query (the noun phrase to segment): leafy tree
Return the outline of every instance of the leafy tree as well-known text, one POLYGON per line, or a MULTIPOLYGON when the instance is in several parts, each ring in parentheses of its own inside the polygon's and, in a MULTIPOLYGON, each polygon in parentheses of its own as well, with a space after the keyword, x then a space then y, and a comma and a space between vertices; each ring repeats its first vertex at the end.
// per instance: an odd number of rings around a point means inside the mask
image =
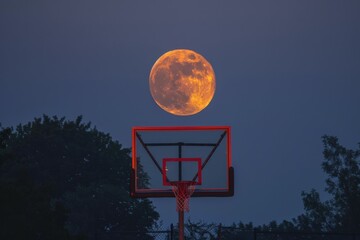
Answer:
MULTIPOLYGON (((105 134, 92 127, 90 123, 83 123, 81 116, 72 121, 67 121, 63 118, 43 116, 25 125, 18 125, 15 130, 7 127, 0 130, 0 179, 1 213, 6 212, 6 215, 1 214, 0 221, 7 223, 3 227, 11 230, 10 234, 17 228, 22 230, 22 226, 16 223, 17 214, 22 214, 24 221, 41 226, 43 222, 57 226, 58 230, 54 231, 48 228, 50 232, 62 231, 60 239, 64 239, 67 231, 72 236, 83 236, 89 239, 96 239, 103 235, 108 235, 115 232, 128 231, 144 232, 151 228, 159 217, 153 206, 149 200, 130 199, 129 194, 130 170, 131 159, 129 155, 130 149, 122 148, 121 144, 111 138, 109 134, 105 134), (39 214, 38 218, 32 218, 33 213, 25 214, 25 212, 32 210, 39 214), (10 217, 14 218, 14 222, 4 221, 10 217), (40 202, 37 197, 42 199, 40 202)), ((43 232, 40 228, 28 227, 34 230, 27 236, 32 236, 37 239, 57 239, 52 237, 36 238, 43 232)))
POLYGON ((238 224, 233 223, 231 226, 221 226, 219 230, 222 232, 217 233, 220 235, 221 239, 234 240, 240 239, 249 240, 253 240, 253 233, 254 227, 252 222, 246 223, 244 223, 240 221, 238 224))
POLYGON ((10 162, 15 163, 14 158, 14 154, 9 150, 11 137, 13 132, 11 128, 2 128, 0 132, 0 223, 0 239, 69 239, 69 236, 64 227, 67 212, 60 203, 54 204, 51 199, 51 187, 46 184, 40 186, 36 186, 25 169, 20 166, 14 174, 8 174, 5 170, 11 166, 10 162))
MULTIPOLYGON (((291 239, 311 239, 312 235, 302 234, 300 232, 339 232, 358 233, 360 229, 360 143, 359 149, 355 150, 347 149, 339 144, 338 138, 333 136, 322 136, 324 147, 323 153, 324 159, 322 166, 324 172, 329 176, 326 180, 326 190, 331 196, 330 200, 325 201, 321 201, 319 193, 313 189, 309 192, 302 192, 302 196, 305 213, 290 221, 285 220, 279 223, 275 221, 255 227, 252 223, 246 223, 240 222, 237 224, 234 223, 230 226, 221 226, 221 239, 241 239, 250 240, 254 239, 253 231, 266 232, 268 238, 277 238, 278 232, 297 232, 297 234, 291 236, 291 239)), ((215 224, 208 224, 201 222, 194 223, 189 221, 187 225, 190 232, 190 236, 202 237, 209 229, 214 228, 215 224)), ((285 238, 290 236, 285 234, 283 237, 285 238)), ((320 235, 314 235, 317 239, 320 235)), ((194 237, 189 239, 199 239, 194 237)))
POLYGON ((360 227, 360 143, 358 150, 347 149, 339 144, 338 138, 333 136, 323 136, 324 149, 323 153, 325 161, 322 164, 322 168, 328 176, 326 180, 326 191, 331 195, 332 199, 322 202, 320 199, 319 193, 313 189, 308 193, 302 192, 304 207, 306 212, 298 217, 295 222, 300 230, 321 231, 359 232, 360 227))
POLYGON ((185 239, 194 240, 192 239, 203 240, 208 240, 206 239, 215 240, 217 236, 217 234, 218 226, 214 224, 210 224, 200 221, 196 222, 192 222, 189 218, 187 222, 185 225, 186 230, 185 239))
POLYGON ((292 222, 291 221, 283 220, 282 222, 278 223, 276 221, 272 221, 268 224, 264 224, 255 228, 257 231, 270 232, 292 232, 297 231, 296 225, 292 222))
POLYGON ((46 186, 35 186, 29 177, 24 173, 20 173, 18 177, 15 181, 6 183, 2 181, 0 185, 0 239, 7 239, 69 239, 68 234, 64 227, 67 212, 61 204, 59 203, 52 205, 50 194, 51 189, 46 186))

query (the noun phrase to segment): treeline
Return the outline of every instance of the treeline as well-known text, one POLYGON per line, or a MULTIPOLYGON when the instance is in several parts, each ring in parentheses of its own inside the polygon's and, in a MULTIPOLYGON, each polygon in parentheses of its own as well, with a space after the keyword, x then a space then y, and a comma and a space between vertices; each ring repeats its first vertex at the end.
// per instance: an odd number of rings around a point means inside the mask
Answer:
MULTIPOLYGON (((284 220, 281 222, 271 221, 270 223, 256 226, 251 222, 247 223, 242 222, 234 223, 229 226, 223 226, 223 235, 224 239, 230 239, 238 237, 244 237, 241 232, 251 232, 255 231, 264 232, 304 232, 309 233, 313 232, 352 233, 360 234, 360 142, 357 150, 348 149, 341 145, 337 137, 324 135, 322 138, 324 148, 323 155, 322 169, 327 175, 325 191, 329 194, 330 199, 325 201, 321 201, 320 196, 317 190, 313 189, 309 192, 301 192, 304 209, 304 213, 290 220, 284 220)), ((203 236, 217 236, 219 223, 194 222, 188 221, 187 226, 189 229, 193 229, 193 234, 197 234, 199 240, 203 236)))
MULTIPOLYGON (((0 239, 43 239, 64 240, 97 239, 105 234, 124 232, 138 232, 136 239, 152 239, 146 232, 158 228, 159 215, 148 199, 130 199, 129 194, 130 172, 131 162, 130 149, 124 148, 108 134, 99 131, 89 123, 83 123, 81 116, 72 121, 64 118, 50 117, 46 115, 24 125, 20 125, 15 128, 0 128, 0 239)), ((255 226, 251 223, 234 223, 233 227, 246 231, 253 231, 256 227, 258 231, 359 232, 360 226, 360 146, 355 150, 344 148, 335 136, 324 136, 322 139, 324 144, 322 168, 327 175, 325 191, 332 197, 326 201, 321 201, 319 193, 315 189, 301 194, 305 212, 296 218, 278 223, 274 221, 260 226, 255 226)), ((187 222, 190 238, 197 239, 202 235, 211 233, 215 236, 215 224, 201 222, 195 223, 187 222)), ((134 238, 122 236, 124 240, 134 238)))
MULTIPOLYGON (((360 142, 357 150, 348 149, 341 145, 337 137, 324 135, 322 138, 324 148, 323 153, 324 159, 322 163, 322 169, 327 175, 325 191, 329 194, 330 199, 325 201, 321 201, 320 196, 317 190, 313 189, 309 192, 302 192, 301 194, 305 213, 291 220, 285 220, 280 223, 273 221, 268 224, 255 227, 261 231, 292 231, 315 232, 331 232, 360 233, 360 142)), ((250 224, 244 224, 240 223, 239 227, 245 229, 250 229, 255 228, 250 224)))
MULTIPOLYGON (((54 240, 79 239, 96 239, 101 235, 112 232, 133 231, 145 232, 152 228, 160 217, 149 200, 130 199, 129 194, 129 185, 131 160, 130 155, 130 149, 124 148, 118 142, 113 140, 110 136, 99 131, 89 123, 83 123, 82 118, 78 117, 73 121, 69 121, 62 118, 44 116, 24 125, 20 125, 15 128, 0 128, 0 239, 50 239, 54 240)), ((137 236, 142 239, 152 239, 144 234, 137 236)))

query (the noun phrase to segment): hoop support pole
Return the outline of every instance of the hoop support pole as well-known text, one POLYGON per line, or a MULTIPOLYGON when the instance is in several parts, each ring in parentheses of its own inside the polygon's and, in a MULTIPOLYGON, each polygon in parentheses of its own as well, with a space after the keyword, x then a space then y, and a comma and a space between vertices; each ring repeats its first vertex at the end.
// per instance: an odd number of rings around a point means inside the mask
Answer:
POLYGON ((179 240, 184 240, 184 210, 180 210, 178 211, 179 221, 179 240))

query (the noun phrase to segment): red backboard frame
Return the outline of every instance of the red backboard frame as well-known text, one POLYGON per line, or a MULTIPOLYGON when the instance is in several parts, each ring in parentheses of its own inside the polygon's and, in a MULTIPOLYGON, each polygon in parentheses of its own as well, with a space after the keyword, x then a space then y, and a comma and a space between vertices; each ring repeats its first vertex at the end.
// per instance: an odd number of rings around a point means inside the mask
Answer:
MULTIPOLYGON (((137 178, 136 174, 137 164, 136 154, 137 144, 137 132, 150 131, 214 131, 223 131, 226 142, 226 153, 227 177, 227 187, 219 189, 214 188, 208 189, 196 189, 192 196, 193 197, 230 197, 234 195, 234 170, 232 166, 231 149, 231 128, 228 126, 168 126, 156 127, 150 126, 152 127, 132 127, 132 164, 130 180, 130 193, 131 197, 138 198, 144 198, 151 197, 149 198, 166 197, 175 197, 175 196, 171 189, 166 190, 162 189, 138 189, 136 180, 137 178)), ((161 167, 158 166, 161 170, 162 171, 161 167)))

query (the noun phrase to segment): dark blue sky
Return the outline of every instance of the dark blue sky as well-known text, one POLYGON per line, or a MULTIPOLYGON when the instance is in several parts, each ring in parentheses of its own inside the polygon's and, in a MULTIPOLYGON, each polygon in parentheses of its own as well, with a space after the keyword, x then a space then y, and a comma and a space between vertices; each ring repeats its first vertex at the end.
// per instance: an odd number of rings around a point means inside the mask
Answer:
MULTIPOLYGON (((68 0, 60 1, 38 0, 0 0, 0 121, 4 127, 27 122, 43 114, 65 116, 70 119, 81 114, 86 121, 91 121, 98 129, 109 133, 126 147, 131 147, 131 126, 202 125, 228 125, 232 126, 233 156, 236 178, 236 190, 234 198, 192 199, 189 217, 194 220, 229 223, 241 221, 253 221, 257 224, 267 223, 271 220, 289 219, 303 212, 300 192, 312 188, 323 189, 325 177, 320 166, 322 159, 322 147, 321 136, 325 134, 336 135, 345 146, 355 148, 360 139, 360 4, 359 0, 335 1, 162 1, 68 0), (200 53, 211 62, 217 77, 217 88, 213 101, 205 110, 194 116, 186 117, 177 117, 164 112, 153 102, 148 87, 148 75, 155 60, 165 52, 177 48, 188 48, 200 53)), ((153 200, 164 222, 177 222, 174 199, 153 200)))

